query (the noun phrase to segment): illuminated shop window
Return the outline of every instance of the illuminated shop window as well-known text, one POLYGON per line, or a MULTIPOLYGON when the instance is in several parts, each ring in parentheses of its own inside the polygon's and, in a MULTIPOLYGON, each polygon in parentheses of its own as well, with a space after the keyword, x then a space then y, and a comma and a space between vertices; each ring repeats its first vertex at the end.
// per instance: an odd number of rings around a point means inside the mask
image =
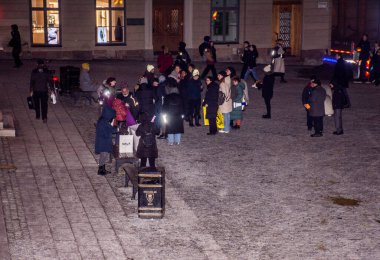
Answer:
POLYGON ((61 46, 61 36, 60 13, 60 0, 31 0, 31 38, 32 46, 61 46))
POLYGON ((211 7, 211 38, 214 42, 219 43, 238 43, 239 19, 239 0, 212 0, 211 7))
POLYGON ((96 45, 125 45, 126 41, 125 36, 125 10, 126 12, 125 4, 125 0, 96 0, 96 45))

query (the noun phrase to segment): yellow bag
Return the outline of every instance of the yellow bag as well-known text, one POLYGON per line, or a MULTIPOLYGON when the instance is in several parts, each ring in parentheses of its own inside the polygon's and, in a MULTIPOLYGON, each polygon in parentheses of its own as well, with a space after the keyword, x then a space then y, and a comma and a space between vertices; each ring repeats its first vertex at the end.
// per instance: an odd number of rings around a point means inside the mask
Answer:
MULTIPOLYGON (((217 113, 216 121, 217 127, 218 128, 224 128, 224 118, 222 113, 218 112, 217 113)), ((207 108, 204 106, 201 108, 203 109, 203 113, 204 125, 207 126, 209 125, 209 121, 206 117, 207 108)))

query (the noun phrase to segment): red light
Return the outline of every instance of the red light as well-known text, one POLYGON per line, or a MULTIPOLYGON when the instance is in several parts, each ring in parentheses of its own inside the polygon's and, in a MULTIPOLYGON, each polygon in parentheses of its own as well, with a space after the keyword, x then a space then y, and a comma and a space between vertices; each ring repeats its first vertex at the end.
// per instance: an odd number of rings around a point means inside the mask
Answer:
POLYGON ((52 79, 54 81, 58 81, 58 77, 57 76, 53 76, 52 79))

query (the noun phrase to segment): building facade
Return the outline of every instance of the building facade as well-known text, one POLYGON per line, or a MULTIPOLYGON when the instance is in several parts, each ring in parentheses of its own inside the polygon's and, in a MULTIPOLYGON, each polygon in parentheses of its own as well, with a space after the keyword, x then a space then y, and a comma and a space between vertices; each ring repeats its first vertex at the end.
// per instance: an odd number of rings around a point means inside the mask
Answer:
POLYGON ((334 0, 163 0, 0 0, 0 47, 4 47, 0 54, 1 58, 10 58, 10 48, 6 46, 10 38, 10 24, 18 24, 23 41, 23 58, 74 59, 88 60, 93 59, 142 59, 151 60, 164 44, 172 51, 176 51, 179 41, 186 42, 188 50, 194 60, 199 60, 198 46, 208 34, 216 44, 219 61, 235 61, 239 59, 239 53, 243 42, 247 40, 257 46, 260 54, 259 62, 266 62, 269 58, 267 54, 277 38, 284 39, 290 55, 309 64, 318 62, 320 58, 331 45, 334 0))

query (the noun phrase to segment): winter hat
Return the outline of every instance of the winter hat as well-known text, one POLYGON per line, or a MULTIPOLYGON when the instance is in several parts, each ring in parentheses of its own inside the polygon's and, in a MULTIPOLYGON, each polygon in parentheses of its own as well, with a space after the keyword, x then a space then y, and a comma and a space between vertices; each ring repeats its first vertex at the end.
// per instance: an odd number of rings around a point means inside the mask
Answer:
POLYGON ((140 84, 148 84, 148 79, 144 77, 140 78, 140 84))
POLYGON ((90 68, 90 67, 89 63, 83 63, 82 65, 82 69, 87 70, 91 69, 90 68))
POLYGON ((158 79, 158 82, 161 83, 165 82, 166 79, 164 75, 160 75, 158 79))
POLYGON ((192 73, 192 75, 193 77, 201 75, 200 74, 200 73, 198 69, 194 69, 192 73))
POLYGON ((267 73, 271 71, 271 65, 266 65, 263 69, 264 72, 267 73))
POLYGON ((154 70, 154 66, 150 64, 148 64, 146 68, 148 72, 152 72, 150 71, 154 70))
POLYGON ((222 75, 224 77, 228 76, 227 75, 225 71, 221 71, 217 74, 220 75, 222 75))

